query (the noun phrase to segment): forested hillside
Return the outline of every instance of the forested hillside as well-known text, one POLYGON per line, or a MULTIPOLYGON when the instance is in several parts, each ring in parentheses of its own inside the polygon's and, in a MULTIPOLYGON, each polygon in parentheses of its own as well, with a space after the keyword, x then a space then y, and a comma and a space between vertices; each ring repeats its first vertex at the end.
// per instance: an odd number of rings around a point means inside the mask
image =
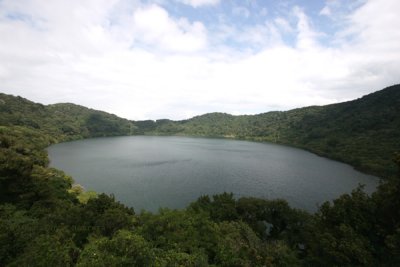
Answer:
POLYGON ((0 125, 18 125, 38 130, 45 134, 49 134, 57 139, 52 142, 71 140, 91 137, 141 134, 152 135, 182 135, 242 139, 256 141, 265 141, 284 144, 299 147, 329 158, 347 163, 362 171, 384 177, 395 174, 396 168, 392 161, 395 152, 400 150, 400 85, 395 85, 353 101, 323 106, 314 106, 296 109, 283 112, 276 111, 255 115, 247 115, 235 116, 223 113, 211 113, 180 121, 175 121, 164 119, 153 121, 130 121, 105 112, 90 109, 72 104, 59 104, 44 106, 19 97, 0 94, 0 125))
MULTIPOLYGON (((233 116, 225 114, 210 114, 179 122, 164 120, 156 122, 149 121, 132 123, 112 115, 69 104, 45 106, 15 97, 0 94, 0 266, 244 266, 400 266, 400 174, 388 177, 371 197, 359 188, 329 203, 324 203, 315 214, 291 208, 285 200, 270 200, 251 198, 236 199, 229 193, 212 196, 203 196, 183 210, 162 209, 156 214, 146 212, 136 213, 133 207, 126 207, 111 196, 86 192, 79 186, 73 185, 73 179, 58 170, 48 167, 48 159, 45 149, 50 143, 86 137, 129 134, 139 132, 222 136, 281 142, 288 140, 295 145, 307 144, 317 146, 325 140, 333 147, 344 147, 342 137, 353 138, 371 148, 382 144, 382 153, 390 154, 399 145, 392 142, 398 138, 398 87, 393 87, 352 102, 322 107, 313 107, 284 112, 273 112, 252 116, 233 116), (328 140, 327 134, 338 137, 336 141, 328 140), (393 146, 386 152, 389 143, 393 146)), ((393 158, 400 169, 400 155, 393 158)), ((382 164, 379 168, 386 170, 389 165, 382 164)), ((360 153, 351 151, 354 147, 348 146, 349 153, 360 153)))
MULTIPOLYGON (((113 196, 88 194, 78 186, 73 186, 73 180, 62 172, 48 167, 48 159, 44 149, 49 142, 48 135, 43 135, 39 130, 18 126, 0 126, 0 266, 198 266, 399 266, 400 259, 400 175, 386 180, 373 195, 369 196, 359 188, 349 195, 344 195, 330 203, 324 203, 314 215, 290 207, 285 200, 268 200, 252 198, 235 199, 231 194, 225 193, 211 197, 203 196, 183 210, 161 209, 157 215, 146 212, 137 214, 132 207, 127 207, 115 200, 113 196)), ((400 168, 400 157, 396 161, 400 168)))
POLYGON ((92 137, 123 135, 130 135, 133 125, 130 121, 105 112, 94 110, 78 105, 68 103, 49 105, 46 106, 32 102, 21 97, 17 97, 0 93, 0 125, 4 126, 15 125, 23 126, 28 128, 35 129, 43 133, 55 137, 58 141, 62 141, 92 137))
POLYGON ((395 152, 400 150, 400 85, 396 85, 371 94, 356 100, 342 103, 324 106, 315 106, 296 109, 284 112, 271 112, 255 115, 247 115, 237 116, 221 113, 212 113, 198 116, 188 120, 180 121, 163 120, 134 122, 137 127, 136 133, 146 134, 181 135, 234 138, 258 141, 266 141, 285 144, 309 150, 317 154, 348 163, 360 170, 384 177, 395 173, 396 168, 392 161, 395 152))

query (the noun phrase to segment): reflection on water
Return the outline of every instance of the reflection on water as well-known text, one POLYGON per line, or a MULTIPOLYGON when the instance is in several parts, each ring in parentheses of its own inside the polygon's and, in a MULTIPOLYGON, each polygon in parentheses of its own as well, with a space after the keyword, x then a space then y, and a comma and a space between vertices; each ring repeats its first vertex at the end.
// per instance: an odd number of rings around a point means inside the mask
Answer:
POLYGON ((86 189, 114 194, 118 200, 138 210, 142 209, 157 211, 159 207, 182 208, 205 193, 210 195, 225 192, 233 192, 237 197, 250 196, 265 198, 286 198, 292 206, 315 212, 317 205, 327 200, 331 200, 346 192, 351 192, 359 183, 366 184, 366 192, 373 192, 378 182, 376 178, 354 170, 351 166, 320 157, 306 151, 280 145, 220 139, 191 138, 183 137, 161 137, 135 136, 91 139, 53 145, 48 150, 52 166, 63 170, 74 177, 75 181, 83 185, 86 189))

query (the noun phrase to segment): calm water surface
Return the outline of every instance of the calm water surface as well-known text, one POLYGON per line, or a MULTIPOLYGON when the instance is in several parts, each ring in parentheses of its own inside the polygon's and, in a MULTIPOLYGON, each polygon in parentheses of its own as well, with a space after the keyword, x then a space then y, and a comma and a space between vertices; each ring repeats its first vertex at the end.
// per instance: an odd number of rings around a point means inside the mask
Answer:
POLYGON ((58 144, 48 148, 51 166, 63 170, 88 190, 94 190, 98 192, 113 193, 118 200, 138 210, 142 209, 157 211, 159 207, 182 208, 206 193, 210 195, 225 192, 233 192, 236 197, 249 196, 265 198, 284 198, 294 207, 315 211, 318 204, 331 200, 344 193, 351 192, 359 183, 366 184, 366 192, 372 192, 378 183, 378 179, 354 170, 351 166, 330 160, 299 149, 273 144, 231 140, 178 137, 161 137, 136 136, 130 137, 97 138, 58 144))

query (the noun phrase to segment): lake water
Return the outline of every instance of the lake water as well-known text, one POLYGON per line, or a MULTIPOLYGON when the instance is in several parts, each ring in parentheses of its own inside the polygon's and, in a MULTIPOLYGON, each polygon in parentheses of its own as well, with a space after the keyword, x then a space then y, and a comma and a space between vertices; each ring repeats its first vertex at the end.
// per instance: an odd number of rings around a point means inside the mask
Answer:
POLYGON ((128 137, 96 138, 58 144, 48 148, 51 166, 63 170, 74 178, 76 182, 84 186, 86 190, 93 190, 98 192, 113 193, 116 199, 138 211, 144 209, 155 212, 160 207, 183 208, 203 194, 211 195, 226 192, 233 192, 236 197, 249 196, 272 199, 277 198, 284 198, 294 207, 315 211, 319 203, 336 198, 341 194, 351 192, 359 183, 364 184, 367 192, 373 192, 378 182, 377 178, 358 172, 348 165, 320 157, 303 150, 280 145, 221 139, 214 139, 179 137, 166 137, 134 136, 128 137))

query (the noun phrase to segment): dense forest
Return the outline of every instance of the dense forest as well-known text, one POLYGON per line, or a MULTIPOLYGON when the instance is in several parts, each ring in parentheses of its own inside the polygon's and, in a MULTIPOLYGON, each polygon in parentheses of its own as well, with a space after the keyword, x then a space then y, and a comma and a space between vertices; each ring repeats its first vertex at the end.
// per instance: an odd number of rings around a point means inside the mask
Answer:
POLYGON ((52 143, 57 142, 91 137, 125 135, 178 135, 229 138, 279 143, 299 147, 320 155, 347 163, 364 172, 383 177, 394 175, 396 171, 396 167, 392 160, 396 151, 400 151, 400 85, 395 85, 376 92, 356 100, 332 105, 307 107, 281 112, 276 111, 255 115, 247 115, 235 116, 223 113, 212 113, 199 116, 184 121, 173 121, 168 119, 140 121, 130 121, 107 113, 68 103, 49 105, 41 105, 22 98, 4 94, 0 94, 0 126, 18 125, 39 131, 53 138, 52 143))
POLYGON ((187 120, 181 121, 162 120, 152 121, 136 121, 135 133, 154 135, 182 135, 216 137, 242 139, 256 141, 265 141, 284 144, 299 147, 320 155, 347 163, 362 171, 380 176, 386 176, 395 174, 396 168, 392 161, 395 152, 400 150, 400 85, 395 85, 353 101, 323 106, 315 106, 296 109, 284 112, 271 112, 255 115, 247 115, 237 116, 221 113, 210 113, 187 120))
POLYGON ((21 97, 17 97, 0 93, 0 126, 22 126, 39 132, 52 138, 52 143, 56 142, 72 140, 92 137, 126 135, 130 135, 134 126, 132 122, 130 121, 105 112, 94 110, 81 106, 69 103, 56 104, 47 106, 29 101, 21 97))
POLYGON ((133 122, 105 113, 70 104, 43 106, 18 97, 0 94, 0 266, 400 266, 400 155, 394 153, 399 145, 399 85, 378 92, 354 101, 322 107, 312 107, 283 112, 273 112, 251 116, 232 116, 225 114, 209 114, 184 121, 133 122), (120 203, 111 195, 88 193, 74 183, 72 178, 58 170, 48 167, 49 160, 45 148, 52 143, 88 137, 138 134, 140 133, 197 135, 240 138, 262 141, 267 140, 300 146, 322 154, 349 156, 359 160, 359 164, 371 164, 372 170, 388 174, 374 194, 368 196, 360 186, 350 194, 346 194, 333 201, 322 204, 315 214, 291 208, 285 200, 267 200, 248 197, 236 199, 229 193, 201 197, 183 210, 162 209, 156 214, 146 212, 136 213, 133 207, 127 207, 120 203), (395 173, 393 165, 399 168, 395 173))

